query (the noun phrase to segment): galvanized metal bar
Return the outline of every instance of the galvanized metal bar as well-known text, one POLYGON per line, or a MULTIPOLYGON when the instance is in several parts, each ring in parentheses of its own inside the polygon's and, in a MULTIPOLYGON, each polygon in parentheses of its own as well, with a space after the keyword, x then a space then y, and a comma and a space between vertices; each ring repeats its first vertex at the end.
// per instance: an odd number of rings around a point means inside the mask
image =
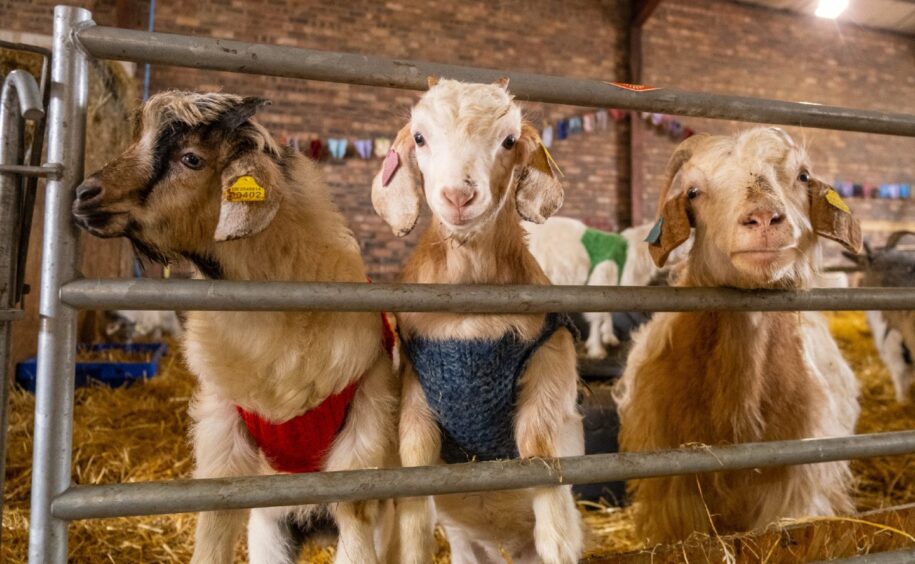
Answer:
POLYGON ((0 309, 0 321, 12 321, 20 319, 24 316, 24 311, 21 309, 0 309))
POLYGON ((50 51, 46 48, 17 42, 13 42, 4 40, 0 40, 0 48, 29 52, 41 55, 44 57, 50 57, 50 51))
POLYGON ((612 311, 687 311, 710 310, 761 311, 832 310, 840 309, 867 310, 896 310, 915 309, 915 288, 861 288, 821 289, 802 291, 744 290, 719 288, 615 287, 581 286, 306 283, 188 280, 122 279, 114 280, 80 279, 67 284, 60 289, 61 301, 70 306, 82 309, 122 309, 276 311, 312 310, 319 311, 439 311, 489 313, 510 313, 612 311))
POLYGON ((0 166, 0 173, 4 173, 15 174, 20 176, 56 178, 60 175, 62 168, 58 165, 35 166, 27 165, 21 165, 5 164, 0 166))
POLYGON ((17 272, 22 222, 22 209, 24 184, 22 177, 5 170, 3 165, 17 165, 23 161, 25 153, 25 119, 38 120, 44 115, 38 85, 30 74, 21 70, 13 70, 5 79, 0 90, 0 523, 2 523, 4 506, 6 446, 11 359, 10 355, 12 330, 11 319, 3 319, 4 312, 13 313, 18 302, 17 272))
POLYGON ((321 503, 397 497, 525 488, 539 486, 595 483, 703 472, 825 462, 846 459, 915 453, 915 431, 898 432, 847 437, 743 444, 718 447, 685 448, 651 453, 602 454, 555 459, 532 459, 375 470, 364 470, 224 479, 184 480, 72 487, 54 500, 52 511, 56 518, 69 520, 321 503))
POLYGON ((323 51, 174 34, 156 33, 97 26, 91 26, 78 31, 79 41, 94 57, 254 74, 258 74, 383 87, 423 90, 427 88, 426 77, 431 75, 477 82, 491 82, 503 76, 510 76, 512 93, 521 99, 552 103, 658 112, 667 114, 909 136, 915 136, 915 116, 881 111, 869 111, 799 102, 793 102, 685 91, 671 88, 635 92, 597 80, 575 79, 522 72, 514 72, 356 54, 323 51))
POLYGON ((910 548, 899 550, 874 553, 852 557, 825 561, 819 561, 813 564, 845 564, 912 564, 915 560, 915 549, 910 548))
POLYGON ((70 216, 73 191, 82 179, 88 91, 88 72, 87 55, 76 45, 74 31, 79 24, 92 20, 90 12, 80 8, 57 6, 54 11, 51 75, 51 95, 48 116, 48 161, 64 166, 61 178, 47 181, 39 308, 41 323, 39 335, 29 545, 29 563, 34 564, 65 564, 67 560, 67 522, 51 515, 51 501, 69 487, 72 452, 72 427, 76 338, 76 311, 60 303, 59 290, 63 283, 75 277, 78 248, 78 236, 70 216))

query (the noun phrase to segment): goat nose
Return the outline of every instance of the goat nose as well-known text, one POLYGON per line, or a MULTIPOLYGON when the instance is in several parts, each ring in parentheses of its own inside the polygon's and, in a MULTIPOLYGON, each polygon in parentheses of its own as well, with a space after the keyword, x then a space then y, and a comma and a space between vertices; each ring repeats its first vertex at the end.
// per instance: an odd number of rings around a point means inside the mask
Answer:
POLYGON ((475 199, 476 193, 474 190, 461 187, 462 188, 445 188, 443 191, 443 198, 456 208, 462 208, 467 206, 475 199))
POLYGON ((97 198, 102 194, 103 190, 102 186, 97 182, 91 179, 86 179, 76 190, 76 200, 80 203, 85 203, 97 198))
POLYGON ((741 225, 748 228, 767 227, 781 223, 784 217, 782 213, 776 211, 763 209, 757 209, 743 216, 740 221, 741 225))

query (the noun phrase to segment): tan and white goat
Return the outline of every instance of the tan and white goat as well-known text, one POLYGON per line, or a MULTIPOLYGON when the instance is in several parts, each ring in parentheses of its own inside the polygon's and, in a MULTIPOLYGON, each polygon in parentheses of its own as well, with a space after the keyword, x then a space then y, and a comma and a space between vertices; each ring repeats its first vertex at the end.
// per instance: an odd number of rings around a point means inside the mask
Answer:
MULTIPOLYGON (((859 412, 856 380, 828 331, 824 317, 815 313, 781 312, 694 312, 657 314, 637 333, 624 375, 615 390, 621 417, 621 450, 650 451, 678 447, 687 443, 719 444, 851 435, 859 412)), ((650 237, 649 251, 661 267, 669 254, 695 231, 694 244, 677 285, 752 288, 808 288, 815 284, 820 258, 818 236, 829 237, 856 251, 861 245, 860 227, 838 195, 811 175, 806 152, 779 128, 757 128, 732 136, 696 136, 680 144, 668 165, 667 182, 661 193, 659 230, 650 237)), ((639 533, 653 542, 666 542, 684 538, 694 531, 722 533, 757 528, 780 518, 850 512, 848 462, 842 462, 637 480, 630 485, 639 533)))
MULTIPOLYGON (((402 274, 403 282, 467 284, 549 284, 527 247, 520 218, 541 222, 561 205, 563 194, 551 160, 534 129, 522 121, 521 112, 506 89, 508 80, 489 85, 430 80, 430 87, 413 109, 410 122, 400 131, 371 189, 374 207, 399 236, 408 233, 417 221, 423 196, 432 211, 432 219, 402 274)), ((573 336, 556 315, 462 314, 439 312, 398 314, 403 350, 402 400, 399 432, 401 463, 406 466, 513 457, 553 457, 583 454, 583 429, 576 405, 577 377, 573 336)), ((577 562, 582 548, 582 527, 569 486, 518 491, 453 495, 399 500, 403 563, 431 562, 433 550, 433 506, 448 535, 454 563, 516 561, 577 562)))
MULTIPOLYGON (((195 263, 202 275, 209 279, 367 282, 359 247, 330 198, 317 167, 297 152, 279 147, 253 116, 263 100, 230 95, 169 92, 151 97, 138 115, 136 143, 78 187, 73 212, 77 224, 98 237, 128 237, 141 255, 162 262, 184 257, 195 263)), ((382 344, 384 328, 378 313, 189 311, 183 341, 186 361, 200 382, 191 406, 197 478, 210 478, 323 470, 343 470, 385 466, 395 443, 397 389, 390 358, 382 344)), ((333 516, 340 531, 335 561, 361 564, 377 561, 373 537, 379 502, 356 502, 323 507, 305 506, 201 513, 198 518, 193 563, 232 563, 234 546, 248 516, 248 549, 251 562, 271 563, 294 562, 298 553, 287 531, 291 525, 309 528, 333 516)))

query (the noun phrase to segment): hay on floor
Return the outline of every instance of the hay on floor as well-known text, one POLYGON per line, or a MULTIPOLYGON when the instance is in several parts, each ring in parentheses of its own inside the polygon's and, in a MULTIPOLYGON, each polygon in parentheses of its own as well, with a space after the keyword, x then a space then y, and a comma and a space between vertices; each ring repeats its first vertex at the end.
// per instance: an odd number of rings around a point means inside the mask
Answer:
MULTIPOLYGON (((93 388, 76 391, 73 477, 77 483, 109 483, 190 477, 192 462, 187 437, 188 426, 187 405, 195 383, 192 376, 186 371, 177 353, 170 354, 163 363, 163 374, 145 383, 122 389, 93 388)), ((74 522, 70 528, 70 559, 74 562, 188 562, 192 547, 194 515, 177 515, 83 521, 74 522)), ((862 384, 862 413, 858 431, 864 433, 915 428, 915 405, 897 406, 888 373, 877 357, 863 314, 842 312, 830 315, 831 329, 862 384)), ((0 561, 12 563, 25 562, 30 481, 33 396, 17 389, 12 395, 3 538, 0 561)), ((859 510, 866 511, 915 502, 915 455, 856 461, 852 465, 856 478, 855 500, 859 510)), ((626 510, 581 504, 590 539, 587 555, 597 561, 641 548, 626 510)), ((842 523, 828 523, 834 535, 851 536, 855 549, 861 553, 884 546, 865 537, 873 526, 865 525, 842 529, 842 523)), ((333 548, 310 547, 300 562, 331 563, 333 548)), ((750 534, 723 538, 728 545, 752 546, 750 534)), ((446 539, 439 533, 438 564, 449 562, 446 539)), ((686 547, 666 561, 689 561, 694 548, 686 547)), ((721 543, 720 539, 690 539, 695 546, 721 543)), ((915 534, 912 520, 898 523, 906 534, 915 534)), ((908 539, 883 531, 899 546, 909 543, 908 539)), ((244 562, 244 551, 240 546, 237 561, 244 562)))

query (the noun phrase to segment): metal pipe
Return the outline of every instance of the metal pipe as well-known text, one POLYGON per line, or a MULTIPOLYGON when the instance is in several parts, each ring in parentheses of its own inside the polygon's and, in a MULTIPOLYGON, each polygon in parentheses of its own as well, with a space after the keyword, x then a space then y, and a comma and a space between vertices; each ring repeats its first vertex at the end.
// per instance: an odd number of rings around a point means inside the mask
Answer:
POLYGON ((819 561, 813 564, 846 564, 910 564, 915 561, 915 549, 910 548, 906 549, 874 553, 852 557, 825 561, 819 561))
POLYGON ((60 303, 59 288, 75 276, 78 251, 78 236, 70 216, 73 191, 82 179, 88 91, 88 72, 87 55, 76 45, 74 32, 78 25, 91 21, 91 13, 84 9, 58 5, 55 9, 52 43, 51 94, 48 115, 48 162, 63 165, 61 178, 47 181, 39 306, 41 324, 39 333, 29 545, 29 564, 65 564, 67 560, 67 522, 51 515, 51 500, 69 487, 72 452, 72 428, 76 338, 76 311, 60 303))
POLYGON ((70 282, 61 288, 60 297, 65 304, 80 309, 122 309, 276 311, 312 310, 317 311, 439 311, 489 313, 512 313, 611 311, 695 311, 699 310, 778 311, 856 309, 861 310, 900 310, 915 309, 915 288, 861 288, 819 289, 802 291, 746 290, 717 288, 617 287, 579 286, 315 283, 136 279, 99 280, 82 279, 70 282))
POLYGON ((5 173, 16 174, 21 176, 36 177, 42 177, 55 178, 59 176, 61 172, 61 167, 57 165, 34 166, 24 165, 5 164, 0 166, 0 173, 5 173))
MULTIPOLYGON (((30 74, 21 70, 14 70, 4 79, 0 96, 0 313, 14 310, 18 302, 17 272, 22 222, 23 180, 19 175, 5 169, 4 165, 17 165, 22 162, 25 152, 24 146, 25 120, 40 119, 44 115, 38 85, 30 74)), ((2 523, 4 504, 6 447, 11 359, 11 321, 0 318, 0 523, 2 523)))
POLYGON ((305 504, 525 488, 539 486, 595 483, 703 472, 825 462, 846 459, 915 453, 915 430, 848 437, 752 443, 714 447, 686 448, 650 453, 626 453, 602 454, 554 459, 529 459, 376 470, 364 470, 224 479, 182 480, 72 487, 53 501, 52 513, 57 518, 70 520, 305 504))
POLYGON ((0 309, 0 321, 12 321, 20 319, 24 316, 24 311, 21 309, 0 309))
POLYGON ((94 57, 197 68, 404 89, 426 90, 426 76, 440 76, 478 82, 491 82, 503 76, 510 76, 512 93, 521 99, 552 103, 658 112, 667 114, 909 136, 915 136, 915 116, 887 112, 867 111, 808 103, 780 101, 738 96, 720 95, 667 88, 636 92, 611 85, 604 81, 579 79, 416 61, 252 43, 184 35, 148 32, 91 25, 78 32, 79 41, 94 57))
MULTIPOLYGON (((37 194, 38 177, 30 176, 26 180, 22 205, 20 247, 18 266, 18 276, 16 284, 17 294, 17 303, 21 301, 26 289, 24 281, 26 272, 32 222, 37 194)), ((42 152, 46 127, 46 115, 34 124, 32 142, 28 154, 28 165, 35 167, 41 165, 42 152)), ((51 55, 49 50, 39 48, 35 51, 43 55, 43 59, 41 68, 40 85, 42 108, 49 107, 50 92, 50 69, 51 55)), ((58 166, 54 177, 60 176, 58 166)))

